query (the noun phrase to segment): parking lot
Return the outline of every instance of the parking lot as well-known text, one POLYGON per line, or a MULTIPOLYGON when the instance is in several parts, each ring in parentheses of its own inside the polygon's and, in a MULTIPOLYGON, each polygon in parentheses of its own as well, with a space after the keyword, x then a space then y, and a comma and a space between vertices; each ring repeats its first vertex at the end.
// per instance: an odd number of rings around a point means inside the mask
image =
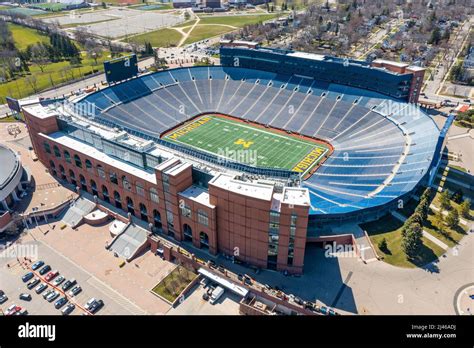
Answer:
POLYGON ((104 37, 115 38, 123 37, 128 35, 144 33, 150 31, 156 30, 162 27, 172 26, 184 21, 184 17, 173 12, 167 13, 161 13, 150 11, 144 11, 129 9, 114 8, 105 10, 83 13, 78 13, 44 19, 43 21, 57 23, 62 26, 73 26, 80 25, 74 28, 87 28, 88 32, 95 35, 104 37))
MULTIPOLYGON (((27 282, 22 282, 22 276, 31 271, 31 264, 27 265, 23 263, 18 262, 16 257, 12 253, 11 248, 3 251, 0 258, 0 280, 1 288, 8 297, 8 300, 0 305, 3 312, 13 304, 20 306, 28 310, 28 314, 37 315, 58 315, 62 313, 54 307, 54 303, 60 298, 64 296, 64 291, 60 288, 66 280, 74 278, 82 289, 80 293, 75 296, 67 296, 69 302, 73 303, 77 306, 71 314, 74 315, 80 315, 87 312, 81 308, 89 299, 93 297, 104 301, 104 307, 97 312, 98 315, 111 314, 130 314, 131 312, 125 303, 117 298, 113 298, 103 291, 94 277, 62 257, 40 242, 30 241, 21 245, 28 246, 28 250, 31 251, 54 270, 58 270, 60 275, 65 277, 64 282, 55 288, 60 292, 60 296, 50 303, 43 298, 44 293, 53 288, 54 277, 51 282, 46 282, 44 278, 47 275, 40 276, 37 271, 34 272, 36 277, 39 277, 42 283, 48 284, 48 288, 38 294, 34 291, 36 287, 30 290, 27 287, 27 282), (31 294, 31 301, 25 301, 18 298, 21 293, 31 294)), ((66 293, 74 287, 74 286, 66 290, 66 293)), ((32 258, 33 263, 36 260, 32 258)))
POLYGON ((224 294, 218 299, 216 303, 212 304, 208 300, 204 300, 203 296, 207 291, 207 287, 205 288, 199 282, 191 291, 191 293, 186 296, 185 300, 176 307, 171 309, 167 314, 170 315, 239 315, 239 302, 241 298, 227 290, 225 290, 224 294))

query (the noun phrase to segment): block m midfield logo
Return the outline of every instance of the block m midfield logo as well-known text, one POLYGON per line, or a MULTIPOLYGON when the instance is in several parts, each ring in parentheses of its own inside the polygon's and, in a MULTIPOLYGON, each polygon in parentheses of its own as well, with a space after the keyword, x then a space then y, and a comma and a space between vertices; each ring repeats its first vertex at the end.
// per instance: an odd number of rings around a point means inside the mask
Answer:
POLYGON ((49 341, 55 341, 56 336, 55 333, 55 325, 49 325, 45 324, 43 325, 31 324, 27 322, 25 324, 19 325, 18 330, 18 338, 45 338, 49 341))

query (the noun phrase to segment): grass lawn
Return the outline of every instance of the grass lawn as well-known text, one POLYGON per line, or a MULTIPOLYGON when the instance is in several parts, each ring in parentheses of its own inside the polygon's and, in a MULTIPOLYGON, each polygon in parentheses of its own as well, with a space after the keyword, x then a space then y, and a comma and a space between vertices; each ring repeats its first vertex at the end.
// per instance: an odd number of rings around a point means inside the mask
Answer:
POLYGON ((437 227, 433 224, 434 218, 434 211, 430 210, 427 221, 423 225, 424 230, 445 243, 450 247, 452 247, 459 243, 462 238, 467 235, 467 227, 461 224, 459 224, 456 228, 452 229, 445 225, 444 232, 445 233, 441 233, 437 227))
POLYGON ((102 57, 97 61, 97 65, 94 65, 94 60, 87 58, 83 55, 82 65, 72 67, 68 61, 64 61, 55 63, 50 63, 44 68, 44 72, 41 72, 40 68, 34 65, 30 66, 31 75, 18 76, 16 80, 10 81, 6 83, 0 84, 0 103, 5 103, 4 96, 10 96, 16 98, 24 98, 35 93, 33 86, 28 81, 28 76, 34 76, 36 79, 36 90, 39 91, 52 87, 51 79, 55 85, 71 80, 79 78, 82 75, 86 75, 90 73, 94 70, 103 71, 103 61, 107 60, 109 54, 108 52, 104 52, 102 57))
POLYGON ((253 15, 231 16, 215 16, 211 15, 203 16, 199 16, 201 20, 200 20, 199 24, 221 24, 228 25, 236 27, 242 27, 249 24, 253 24, 269 20, 278 16, 278 14, 263 14, 261 15, 253 15))
POLYGON ((181 266, 178 266, 169 274, 158 283, 151 291, 155 293, 166 299, 171 302, 174 302, 179 295, 186 287, 193 280, 198 276, 194 273, 181 266))
POLYGON ((195 20, 191 20, 175 25, 176 26, 172 26, 176 28, 181 28, 191 26, 197 21, 195 20))
POLYGON ((222 35, 231 31, 235 30, 230 27, 226 26, 218 25, 204 25, 206 26, 197 25, 185 41, 185 44, 189 44, 209 38, 219 35, 222 35))
POLYGON ((12 34, 17 49, 22 50, 26 49, 29 45, 41 42, 45 43, 49 43, 49 37, 33 29, 10 23, 7 23, 8 27, 12 34))
POLYGON ((0 123, 5 123, 18 122, 18 121, 15 117, 11 116, 6 117, 0 118, 0 123))
POLYGON ((254 166, 292 170, 305 173, 317 164, 328 151, 328 147, 323 144, 257 127, 249 124, 213 115, 206 115, 166 134, 164 139, 203 151, 227 158, 234 161, 254 166))
POLYGON ((401 247, 402 239, 401 228, 403 224, 402 222, 391 215, 387 215, 379 220, 359 225, 361 228, 367 231, 370 239, 376 249, 379 256, 383 257, 383 261, 395 266, 406 268, 410 268, 421 267, 439 258, 444 252, 444 250, 426 238, 422 236, 422 245, 418 255, 415 260, 408 260, 401 247), (388 252, 386 253, 378 248, 378 244, 384 237, 387 242, 388 252))
POLYGON ((143 44, 146 42, 150 42, 153 47, 166 47, 175 46, 178 44, 182 37, 181 33, 174 29, 164 28, 159 30, 131 37, 126 41, 130 42, 134 42, 139 44, 143 44))

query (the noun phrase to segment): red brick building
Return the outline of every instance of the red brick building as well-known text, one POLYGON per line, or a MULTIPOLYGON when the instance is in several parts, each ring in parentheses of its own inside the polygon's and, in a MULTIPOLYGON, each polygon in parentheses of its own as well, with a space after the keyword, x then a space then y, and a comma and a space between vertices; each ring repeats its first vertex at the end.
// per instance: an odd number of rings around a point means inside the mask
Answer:
POLYGON ((228 170, 205 169, 198 163, 178 155, 151 142, 114 129, 97 124, 90 120, 68 119, 38 104, 26 107, 23 111, 33 146, 40 160, 54 176, 96 196, 106 202, 149 223, 157 233, 167 234, 178 241, 189 241, 196 247, 206 249, 212 254, 223 253, 258 267, 298 273, 303 271, 307 229, 310 202, 308 190, 297 187, 285 187, 269 180, 244 180, 228 170))

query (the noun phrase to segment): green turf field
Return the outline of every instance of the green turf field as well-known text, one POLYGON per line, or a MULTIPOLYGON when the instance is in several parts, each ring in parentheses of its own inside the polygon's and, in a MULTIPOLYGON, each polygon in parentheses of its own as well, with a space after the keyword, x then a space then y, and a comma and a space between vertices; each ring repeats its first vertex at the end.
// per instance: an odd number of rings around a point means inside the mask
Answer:
POLYGON ((256 127, 249 124, 213 115, 205 115, 165 135, 164 139, 200 150, 219 155, 223 160, 228 159, 254 166, 293 170, 304 174, 314 167, 330 149, 323 144, 317 144, 309 140, 306 140, 256 127))

